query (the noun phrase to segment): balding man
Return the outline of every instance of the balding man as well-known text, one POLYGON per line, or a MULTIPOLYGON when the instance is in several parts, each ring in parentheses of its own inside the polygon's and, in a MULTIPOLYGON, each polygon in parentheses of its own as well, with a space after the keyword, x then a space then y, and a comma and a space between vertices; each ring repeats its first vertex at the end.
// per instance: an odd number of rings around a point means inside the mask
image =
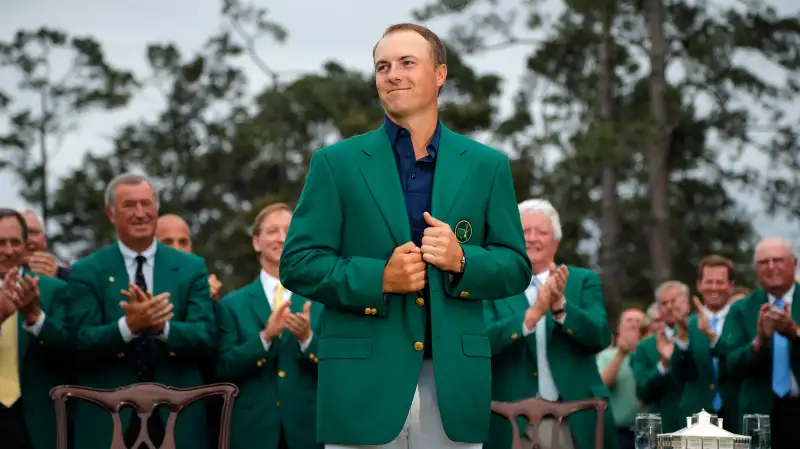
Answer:
MULTIPOLYGON (((157 222, 156 237, 159 242, 165 245, 189 254, 193 254, 192 240, 188 223, 180 216, 173 214, 166 214, 159 217, 157 222)), ((215 301, 219 299, 222 284, 214 274, 210 274, 208 280, 211 296, 215 301)))
POLYGON ((757 277, 761 287, 748 297, 734 303, 731 307, 722 333, 721 344, 715 347, 715 355, 723 359, 729 374, 742 380, 739 395, 739 412, 745 414, 767 414, 771 416, 772 444, 773 449, 787 449, 796 446, 800 440, 800 392, 797 379, 800 374, 800 328, 797 323, 800 316, 800 309, 793 308, 793 302, 800 301, 800 286, 794 278, 797 267, 797 258, 791 247, 785 240, 778 238, 765 238, 756 247, 754 261, 757 277))
POLYGON ((38 213, 31 209, 26 208, 19 211, 24 217, 28 230, 28 242, 26 246, 26 254, 25 265, 34 273, 57 278, 66 281, 69 277, 70 269, 59 262, 52 252, 48 250, 48 243, 44 228, 44 223, 41 217, 38 213))

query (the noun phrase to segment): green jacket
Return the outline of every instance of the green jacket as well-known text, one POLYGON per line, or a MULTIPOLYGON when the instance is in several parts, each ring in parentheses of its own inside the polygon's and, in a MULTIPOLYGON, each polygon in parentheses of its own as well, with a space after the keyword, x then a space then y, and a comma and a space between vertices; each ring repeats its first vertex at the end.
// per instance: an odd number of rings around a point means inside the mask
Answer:
MULTIPOLYGON (((688 350, 683 350, 676 343, 673 357, 672 366, 676 377, 683 386, 680 404, 681 416, 685 417, 690 416, 704 409, 710 413, 714 413, 712 404, 717 386, 714 382, 712 351, 709 338, 698 328, 697 315, 688 320, 689 343, 688 350)), ((735 432, 739 430, 741 418, 737 413, 738 391, 738 382, 726 373, 724 363, 720 360, 719 367, 719 386, 728 421, 723 423, 725 428, 735 432)))
MULTIPOLYGON (((773 408, 772 373, 773 360, 772 338, 757 355, 752 348, 752 341, 756 338, 758 317, 761 306, 768 301, 767 293, 762 289, 758 289, 750 296, 740 300, 732 305, 727 317, 721 338, 722 345, 717 345, 713 351, 724 360, 725 368, 729 374, 741 381, 738 399, 738 412, 740 416, 744 414, 770 414, 773 408)), ((795 376, 800 375, 800 345, 795 345, 790 341, 790 367, 795 376)), ((791 314, 794 321, 800 323, 800 283, 795 283, 791 314)))
POLYGON ((36 336, 23 328, 24 319, 19 313, 17 317, 18 329, 18 348, 21 394, 25 418, 34 449, 51 449, 56 447, 56 428, 55 409, 49 392, 55 386, 73 383, 70 355, 70 339, 64 323, 67 306, 64 294, 67 285, 60 279, 39 275, 40 306, 46 316, 36 336))
POLYGON ((315 154, 289 230, 281 260, 281 282, 292 291, 324 305, 319 346, 318 440, 327 444, 372 445, 386 444, 398 436, 407 418, 420 373, 426 324, 426 306, 431 308, 433 352, 438 399, 444 428, 451 441, 481 443, 488 433, 491 393, 491 353, 483 319, 481 300, 507 297, 523 292, 530 282, 531 270, 525 247, 508 159, 504 154, 442 127, 433 185, 432 215, 455 228, 466 258, 465 270, 457 282, 451 282, 450 274, 428 266, 429 301, 417 300, 417 296, 382 293, 383 270, 395 248, 411 240, 410 227, 393 150, 383 127, 320 150, 315 154))
MULTIPOLYGON (((317 347, 318 343, 317 328, 323 307, 312 301, 311 312, 312 339, 305 352, 301 352, 300 344, 294 335, 285 330, 280 340, 275 339, 266 352, 260 334, 272 312, 260 279, 255 281, 223 298, 218 304, 218 318, 220 345, 217 364, 218 376, 221 381, 235 383, 239 388, 239 395, 236 399, 231 426, 231 449, 246 449, 253 446, 253 441, 257 440, 261 449, 277 449, 282 427, 289 449, 314 449, 323 447, 316 440, 317 347)), ((302 312, 307 299, 292 294, 290 310, 294 313, 302 312)))
MULTIPOLYGON (((569 267, 570 272, 564 295, 566 299, 564 324, 556 323, 548 310, 546 317, 547 347, 551 370, 562 400, 566 402, 591 398, 610 399, 610 393, 599 376, 595 356, 611 343, 611 337, 600 280, 594 272, 583 268, 569 267)), ((538 375, 536 339, 535 332, 523 338, 522 331, 525 312, 529 307, 527 296, 523 293, 506 299, 483 302, 492 352, 492 400, 515 401, 538 396, 538 375)), ((568 421, 577 449, 594 449, 594 428, 596 416, 595 411, 582 411, 572 415, 568 421)), ((492 414, 490 435, 484 445, 484 449, 508 449, 511 441, 511 427, 503 416, 492 414)), ((610 402, 605 416, 604 449, 618 449, 618 442, 610 402)), ((526 420, 520 419, 520 430, 525 430, 526 420)))
MULTIPOLYGON (((125 314, 118 304, 126 299, 119 291, 128 289, 129 280, 123 257, 117 244, 112 244, 75 263, 68 281, 69 321, 76 349, 81 360, 78 381, 80 385, 95 388, 112 389, 137 383, 137 367, 131 353, 133 342, 126 344, 121 335, 117 321, 125 314)), ((179 388, 195 387, 203 384, 198 366, 203 356, 211 352, 214 339, 214 322, 213 307, 207 280, 208 274, 203 259, 171 248, 159 243, 155 254, 153 295, 169 292, 174 308, 167 341, 152 338, 156 382, 179 388)), ((77 401, 75 409, 75 442, 78 449, 104 449, 110 446, 112 427, 106 411, 85 401, 77 401)), ((206 444, 205 410, 202 403, 198 402, 179 413, 176 430, 176 442, 177 446, 202 447, 206 444)), ((125 409, 122 414, 124 431, 130 418, 131 409, 125 409)), ((165 407, 160 407, 164 420, 168 414, 165 407)))
POLYGON ((630 363, 634 373, 636 384, 637 396, 648 413, 656 413, 661 415, 663 432, 672 432, 686 427, 686 415, 682 414, 680 407, 682 389, 682 385, 675 373, 674 364, 678 350, 674 351, 670 365, 663 375, 657 368, 660 358, 657 348, 655 335, 640 341, 630 358, 630 363))

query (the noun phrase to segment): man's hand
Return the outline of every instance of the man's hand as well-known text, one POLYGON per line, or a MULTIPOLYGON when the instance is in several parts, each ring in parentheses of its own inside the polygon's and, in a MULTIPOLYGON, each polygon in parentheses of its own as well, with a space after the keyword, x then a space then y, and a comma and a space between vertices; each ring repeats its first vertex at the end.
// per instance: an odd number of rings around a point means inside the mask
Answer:
POLYGON ((219 299, 219 295, 222 285, 221 281, 217 278, 215 274, 210 274, 208 278, 208 282, 210 290, 210 294, 211 298, 215 301, 219 299))
POLYGON ((31 271, 37 274, 46 276, 55 277, 58 269, 58 265, 54 257, 49 253, 45 251, 36 251, 28 256, 27 264, 31 271))
POLYGON ((290 314, 289 306, 291 305, 291 300, 286 300, 279 307, 270 314, 266 325, 261 334, 263 339, 268 342, 271 342, 274 338, 279 337, 290 314))
POLYGON ((0 322, 1 322, 14 313, 24 304, 21 295, 16 287, 19 277, 19 271, 15 269, 6 273, 3 280, 4 287, 0 290, 0 322))
POLYGON ((782 310, 774 308, 771 308, 769 314, 769 318, 772 322, 775 330, 780 334, 788 339, 793 340, 797 338, 798 326, 793 320, 789 311, 789 304, 785 303, 782 310))
POLYGON ((17 285, 17 289, 22 300, 22 304, 19 309, 25 318, 26 325, 32 325, 36 323, 41 316, 40 293, 38 284, 39 278, 26 275, 17 285))
POLYGON ((412 242, 409 242, 396 248, 393 253, 384 270, 383 279, 383 293, 390 293, 403 294, 417 292, 424 288, 427 276, 426 265, 423 261, 423 257, 419 248, 412 242))
MULTIPOLYGON (((169 293, 162 293, 154 297, 151 296, 147 299, 143 301, 139 299, 132 302, 121 301, 119 304, 126 315, 125 321, 132 333, 139 333, 143 331, 151 331, 157 333, 162 332, 166 323, 174 317, 172 311, 173 305, 169 300, 170 296, 169 293)), ((144 293, 134 285, 134 290, 133 295, 139 297, 138 293, 144 293)))
POLYGON ((556 268, 555 264, 551 264, 550 273, 546 285, 550 285, 549 295, 550 295, 549 303, 552 310, 557 310, 563 308, 564 304, 564 292, 569 273, 567 266, 562 264, 560 267, 556 268))
POLYGON ((462 270, 462 264, 463 250, 455 236, 449 225, 433 217, 428 212, 424 212, 424 218, 429 227, 424 230, 423 234, 421 250, 423 260, 437 267, 442 271, 454 273, 460 273, 462 270))
POLYGON ((674 351, 674 343, 671 339, 667 339, 666 334, 664 329, 660 329, 656 334, 656 338, 657 350, 659 354, 660 358, 660 362, 666 367, 668 367, 674 351))
POLYGON ((617 346, 618 350, 622 355, 626 355, 634 351, 640 339, 639 331, 637 326, 637 328, 625 328, 621 330, 617 338, 617 346))
POLYGON ((705 309, 703 305, 700 301, 697 296, 693 296, 692 300, 695 308, 697 312, 698 321, 698 329, 706 335, 713 342, 717 337, 717 335, 711 327, 710 322, 705 312, 705 309))
POLYGON ((770 305, 766 303, 760 307, 757 325, 757 334, 752 344, 754 351, 758 352, 764 347, 771 337, 774 330, 774 324, 769 317, 770 311, 770 305))
POLYGON ((307 301, 304 305, 303 312, 290 314, 286 318, 285 327, 301 342, 306 341, 309 337, 311 332, 310 323, 310 314, 311 302, 307 301))

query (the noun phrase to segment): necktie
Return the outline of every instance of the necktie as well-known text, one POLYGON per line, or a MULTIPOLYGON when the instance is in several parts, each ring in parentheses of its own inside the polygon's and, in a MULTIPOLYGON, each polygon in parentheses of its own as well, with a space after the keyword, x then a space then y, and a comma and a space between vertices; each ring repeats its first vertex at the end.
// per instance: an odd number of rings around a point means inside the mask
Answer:
MULTIPOLYGON (((722 406, 722 400, 720 391, 719 386, 719 361, 717 357, 712 357, 712 361, 714 374, 714 383, 715 387, 714 392, 714 396, 712 402, 712 407, 714 411, 719 411, 722 406)), ((710 321, 710 325, 713 332, 719 334, 719 316, 713 316, 710 321)))
MULTIPOLYGON (((775 394, 779 397, 783 398, 790 392, 791 384, 791 376, 789 358, 789 342, 785 337, 774 331, 772 338, 773 345, 772 387, 775 394)), ((785 306, 782 298, 775 302, 774 307, 781 309, 785 306)))
POLYGON ((273 311, 277 310, 284 301, 284 295, 285 289, 279 281, 275 288, 275 293, 273 303, 273 311))
POLYGON ((18 314, 15 312, 8 317, 2 324, 2 330, 0 334, 0 403, 7 407, 11 407, 19 398, 21 394, 18 361, 18 327, 17 318, 18 314))
MULTIPOLYGON (((273 313, 278 310, 280 306, 284 301, 284 297, 285 289, 279 281, 276 286, 273 301, 273 308, 272 306, 273 313)), ((280 339, 282 336, 282 330, 281 333, 278 337, 280 339)))
MULTIPOLYGON (((135 353, 138 371, 137 374, 139 382, 149 382, 154 380, 154 367, 151 359, 150 346, 150 335, 146 333, 138 338, 135 342, 135 353)), ((149 291, 143 271, 143 267, 147 259, 142 255, 137 255, 135 259, 137 266, 134 279, 135 285, 145 292, 149 291)))
MULTIPOLYGON (((547 320, 545 315, 536 323, 535 330, 535 334, 537 358, 537 367, 539 383, 539 395, 544 399, 548 401, 557 401, 559 396, 550 367, 547 350, 547 320)), ((531 304, 536 302, 538 295, 538 289, 542 284, 535 275, 531 283, 532 291, 532 299, 531 304)))

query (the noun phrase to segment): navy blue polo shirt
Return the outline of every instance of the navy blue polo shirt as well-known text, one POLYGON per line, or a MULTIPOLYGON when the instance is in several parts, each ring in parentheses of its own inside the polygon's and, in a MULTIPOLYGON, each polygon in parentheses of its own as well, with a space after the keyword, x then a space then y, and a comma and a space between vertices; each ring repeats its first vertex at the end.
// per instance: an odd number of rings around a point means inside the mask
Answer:
MULTIPOLYGON (((404 196, 409 221, 412 240, 417 246, 421 246, 422 235, 427 225, 424 219, 423 213, 431 210, 433 184, 436 158, 442 127, 438 124, 430 141, 426 147, 428 154, 420 159, 416 159, 410 132, 386 117, 384 124, 387 134, 393 148, 401 185, 404 196)), ((432 354, 431 322, 429 302, 429 291, 427 283, 422 294, 425 300, 426 320, 424 358, 431 358, 432 354)))

